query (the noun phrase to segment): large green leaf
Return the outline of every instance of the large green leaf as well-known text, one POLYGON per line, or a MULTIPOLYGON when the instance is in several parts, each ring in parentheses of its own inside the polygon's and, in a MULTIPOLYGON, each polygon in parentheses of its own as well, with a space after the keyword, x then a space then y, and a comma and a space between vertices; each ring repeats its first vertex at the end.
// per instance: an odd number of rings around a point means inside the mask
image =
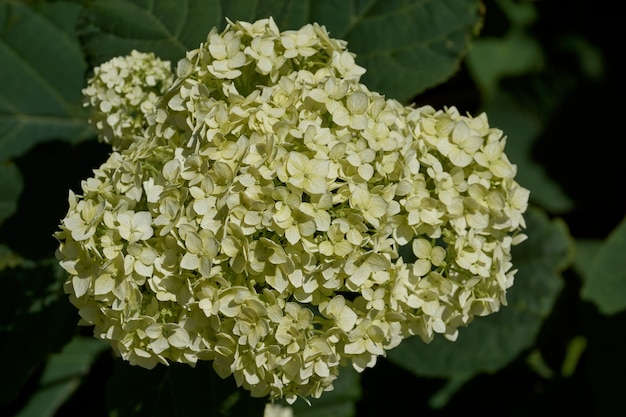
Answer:
POLYGON ((626 308, 626 216, 619 225, 615 228, 602 245, 598 248, 588 269, 581 272, 586 273, 585 283, 582 289, 582 297, 595 303, 598 308, 603 314, 612 315, 622 311, 626 308))
POLYGON ((9 162, 0 162, 0 224, 14 213, 17 208, 18 199, 21 193, 23 186, 23 182, 18 168, 13 164, 9 162))
POLYGON ((168 367, 160 365, 151 370, 135 367, 119 360, 115 362, 115 367, 107 385, 107 405, 111 414, 120 417, 139 417, 184 416, 203 415, 215 417, 237 417, 242 416, 261 417, 267 400, 263 398, 252 398, 247 391, 236 387, 234 377, 223 380, 215 373, 209 362, 199 362, 194 369, 187 365, 175 363, 168 367))
POLYGON ((492 96, 502 78, 522 75, 537 70, 541 65, 543 60, 541 47, 533 37, 520 33, 515 32, 500 38, 483 38, 476 41, 467 57, 467 66, 482 93, 488 97, 492 96))
POLYGON ((548 316, 563 285, 560 273, 572 259, 573 244, 564 222, 556 220, 551 222, 543 212, 531 209, 526 216, 528 228, 527 233, 529 237, 525 242, 514 248, 513 259, 517 272, 514 286, 509 290, 507 306, 491 316, 478 318, 465 329, 461 329, 457 342, 450 342, 442 338, 436 338, 431 344, 426 344, 417 338, 411 338, 404 341, 395 349, 389 352, 389 359, 419 376, 466 379, 473 375, 483 372, 496 372, 518 356, 522 352, 533 344, 545 318, 548 316))
POLYGON ((205 40, 210 28, 219 24, 222 18, 219 1, 185 0, 180 1, 162 0, 147 1, 139 0, 96 0, 85 8, 83 18, 89 24, 81 30, 81 36, 88 56, 93 64, 97 65, 116 56, 124 55, 135 49, 145 52, 153 52, 163 59, 170 60, 175 64, 190 49, 197 48, 200 43, 205 40))
POLYGON ((481 23, 479 8, 480 2, 473 0, 398 0, 340 1, 311 1, 311 19, 326 25, 332 36, 347 40, 349 49, 357 54, 357 62, 368 70, 362 79, 369 88, 401 101, 408 101, 418 94, 445 81, 455 73, 481 23))
POLYGON ((0 161, 20 155, 39 142, 52 139, 74 140, 84 138, 90 130, 80 101, 86 66, 77 38, 68 28, 74 28, 81 6, 62 2, 41 5, 37 11, 19 2, 3 1, 0 6, 0 86, 0 161))
POLYGON ((51 355, 43 371, 37 390, 22 409, 14 417, 53 417, 61 405, 74 393, 81 383, 83 378, 89 373, 92 364, 96 358, 109 345, 94 338, 77 336, 66 345, 61 352, 51 355))
POLYGON ((223 28, 227 18, 250 21, 273 15, 281 30, 296 29, 309 22, 317 22, 326 26, 333 37, 348 40, 348 48, 357 55, 357 62, 368 70, 362 79, 370 88, 402 101, 407 101, 417 94, 446 80, 455 72, 481 20, 478 10, 479 1, 473 0, 399 0, 385 1, 285 0, 266 2, 255 0, 226 1, 222 0, 95 0, 85 10, 85 18, 88 23, 83 32, 86 49, 95 65, 116 56, 126 54, 133 49, 151 52, 174 63, 183 56, 187 50, 197 48, 213 26, 223 28))
POLYGON ((593 263, 604 242, 600 239, 584 239, 578 238, 576 241, 576 254, 573 269, 577 272, 580 279, 585 281, 592 276, 593 270, 593 263))
MULTIPOLYGON (((63 294, 62 285, 64 274, 56 260, 48 259, 36 262, 16 259, 13 254, 14 260, 8 262, 8 267, 0 270, 0 276, 5 296, 0 304, 0 357, 5 358, 0 366, 0 375, 10 375, 10 379, 4 378, 0 391, 0 407, 14 402, 26 383, 45 363, 49 355, 58 351, 71 339, 75 332, 75 326, 79 317, 75 309, 63 294)), ((8 256, 6 248, 1 247, 4 257, 8 256)))

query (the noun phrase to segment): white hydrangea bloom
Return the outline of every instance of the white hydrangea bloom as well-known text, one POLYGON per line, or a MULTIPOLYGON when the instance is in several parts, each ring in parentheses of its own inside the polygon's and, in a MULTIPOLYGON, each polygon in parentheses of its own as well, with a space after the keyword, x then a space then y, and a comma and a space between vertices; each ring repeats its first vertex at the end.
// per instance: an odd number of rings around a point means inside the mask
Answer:
MULTIPOLYGON (((94 326, 94 335, 110 342, 115 352, 131 363, 150 369, 160 363, 210 361, 220 377, 231 376, 254 396, 289 400, 319 396, 331 388, 342 365, 363 371, 405 338, 416 335, 428 342, 438 333, 454 341, 460 328, 477 317, 498 311, 514 278, 510 247, 522 241, 528 191, 514 181, 516 169, 506 158, 502 131, 489 127, 486 115, 462 115, 454 108, 408 107, 367 89, 358 79, 363 72, 343 41, 331 39, 324 27, 313 23, 299 30, 280 32, 272 18, 251 23, 230 21, 223 33, 213 29, 205 42, 179 62, 170 90, 159 95, 147 124, 130 128, 137 138, 120 147, 82 185, 82 196, 70 192, 68 213, 60 224, 58 259, 69 275, 65 288, 85 324, 94 326), (406 247, 414 258, 402 259, 406 247)), ((152 87, 123 77, 122 90, 130 83, 147 91, 152 87)), ((129 138, 128 129, 115 131, 112 140, 129 138)), ((113 106, 103 108, 117 115, 113 106)))
POLYGON ((169 61, 163 61, 159 59, 152 53, 144 53, 133 50, 128 56, 116 57, 94 68, 94 73, 83 90, 84 100, 84 106, 90 108, 90 123, 97 131, 99 140, 112 145, 114 150, 120 150, 125 148, 140 135, 148 124, 147 117, 152 113, 156 103, 171 84, 173 78, 169 61))

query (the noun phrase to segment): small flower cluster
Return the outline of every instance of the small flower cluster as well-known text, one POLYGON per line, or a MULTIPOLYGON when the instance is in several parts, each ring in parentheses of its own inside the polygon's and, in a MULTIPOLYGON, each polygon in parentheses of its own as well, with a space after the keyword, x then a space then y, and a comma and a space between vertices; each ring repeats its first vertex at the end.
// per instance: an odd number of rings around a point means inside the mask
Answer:
POLYGON ((293 402, 298 397, 317 397, 330 388, 343 364, 362 372, 405 338, 416 334, 428 343, 438 333, 451 340, 475 317, 498 312, 514 279, 510 250, 523 239, 524 218, 529 192, 514 181, 516 170, 505 155, 503 132, 489 126, 486 115, 464 117, 455 108, 409 107, 370 90, 358 80, 364 72, 341 40, 331 39, 323 26, 311 23, 298 30, 280 32, 271 18, 251 23, 231 21, 222 33, 212 29, 206 42, 179 62, 172 86, 162 94, 138 140, 115 152, 82 185, 82 196, 70 191, 69 210, 56 235, 60 243, 57 257, 69 276, 65 288, 85 324, 94 326, 94 335, 110 342, 116 352, 131 363, 152 369, 157 363, 211 361, 219 376, 231 376, 254 395, 293 402))
POLYGON ((134 50, 127 56, 114 58, 95 68, 93 76, 83 90, 84 106, 89 108, 90 112, 89 123, 97 129, 99 141, 110 144, 115 151, 127 148, 143 131, 148 126, 147 117, 152 113, 157 102, 165 91, 170 87, 173 79, 169 62, 160 60, 152 53, 144 53, 134 50))

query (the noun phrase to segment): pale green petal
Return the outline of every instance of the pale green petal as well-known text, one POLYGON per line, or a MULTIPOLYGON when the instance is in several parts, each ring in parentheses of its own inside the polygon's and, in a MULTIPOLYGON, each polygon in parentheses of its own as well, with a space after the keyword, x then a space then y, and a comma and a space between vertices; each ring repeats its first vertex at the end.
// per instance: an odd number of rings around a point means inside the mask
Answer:
POLYGON ((194 270, 198 268, 199 264, 200 261, 198 256, 192 253, 186 253, 183 257, 180 263, 181 268, 187 269, 190 270, 194 270))
POLYGON ((307 172, 309 160, 304 154, 297 152, 291 152, 287 160, 287 171, 293 175, 296 175, 302 173, 307 172))
POLYGON ((181 349, 186 347, 190 344, 190 340, 188 332, 181 327, 177 327, 172 335, 167 338, 168 342, 173 346, 177 348, 181 348, 181 349))

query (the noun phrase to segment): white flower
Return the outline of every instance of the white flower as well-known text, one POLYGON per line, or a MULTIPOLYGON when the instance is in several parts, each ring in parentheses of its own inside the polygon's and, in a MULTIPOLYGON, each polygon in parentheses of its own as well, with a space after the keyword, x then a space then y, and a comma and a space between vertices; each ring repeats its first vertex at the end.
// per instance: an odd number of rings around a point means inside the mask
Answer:
POLYGON ((217 78, 233 79, 242 74, 239 68, 243 66, 246 62, 246 57, 242 50, 240 37, 234 32, 227 31, 223 34, 211 33, 208 38, 208 49, 214 60, 208 67, 209 71, 217 78))
POLYGON ((148 116, 151 115, 161 95, 168 89, 172 82, 172 75, 169 61, 162 61, 152 53, 144 53, 133 50, 129 55, 112 59, 95 68, 93 77, 88 80, 87 86, 83 89, 84 105, 90 108, 90 122, 98 132, 98 140, 111 144, 114 150, 126 149, 143 131, 148 125, 148 116))
POLYGON ((327 192, 327 176, 329 173, 330 161, 326 160, 310 159, 304 154, 297 152, 291 152, 287 158, 285 168, 285 182, 293 186, 297 189, 302 190, 312 195, 319 195, 327 192))
POLYGON ((281 35, 281 43, 285 49, 284 53, 284 57, 288 59, 300 56, 305 57, 310 57, 316 53, 316 47, 319 43, 319 39, 316 34, 313 25, 307 25, 296 31, 292 30, 283 32, 281 35))
POLYGON ((121 237, 131 243, 137 242, 137 241, 149 239, 153 234, 153 230, 151 226, 152 222, 152 218, 150 213, 146 211, 138 212, 125 211, 117 214, 116 219, 119 224, 118 229, 121 237))
POLYGON ((371 91, 358 80, 363 73, 343 41, 331 38, 324 27, 316 24, 281 33, 271 18, 250 23, 229 21, 224 31, 211 30, 205 42, 178 62, 175 80, 156 57, 133 54, 103 64, 83 93, 92 109, 91 122, 104 140, 111 140, 115 152, 81 184, 82 194, 69 193, 68 211, 57 233, 59 263, 69 275, 64 287, 85 324, 93 325, 95 336, 108 341, 123 360, 147 368, 176 361, 194 366, 198 360, 209 360, 220 377, 233 376, 237 384, 256 396, 293 403, 298 398, 316 398, 331 389, 342 365, 349 364, 359 372, 376 364, 378 358, 413 334, 428 342, 439 334, 451 340, 477 316, 495 313, 506 301, 506 292, 515 280, 510 248, 525 238, 522 232, 529 193, 515 181, 516 167, 507 160, 503 132, 488 126, 486 115, 464 117, 454 108, 410 107, 371 91), (402 259, 403 247, 412 249, 415 260, 402 259))

